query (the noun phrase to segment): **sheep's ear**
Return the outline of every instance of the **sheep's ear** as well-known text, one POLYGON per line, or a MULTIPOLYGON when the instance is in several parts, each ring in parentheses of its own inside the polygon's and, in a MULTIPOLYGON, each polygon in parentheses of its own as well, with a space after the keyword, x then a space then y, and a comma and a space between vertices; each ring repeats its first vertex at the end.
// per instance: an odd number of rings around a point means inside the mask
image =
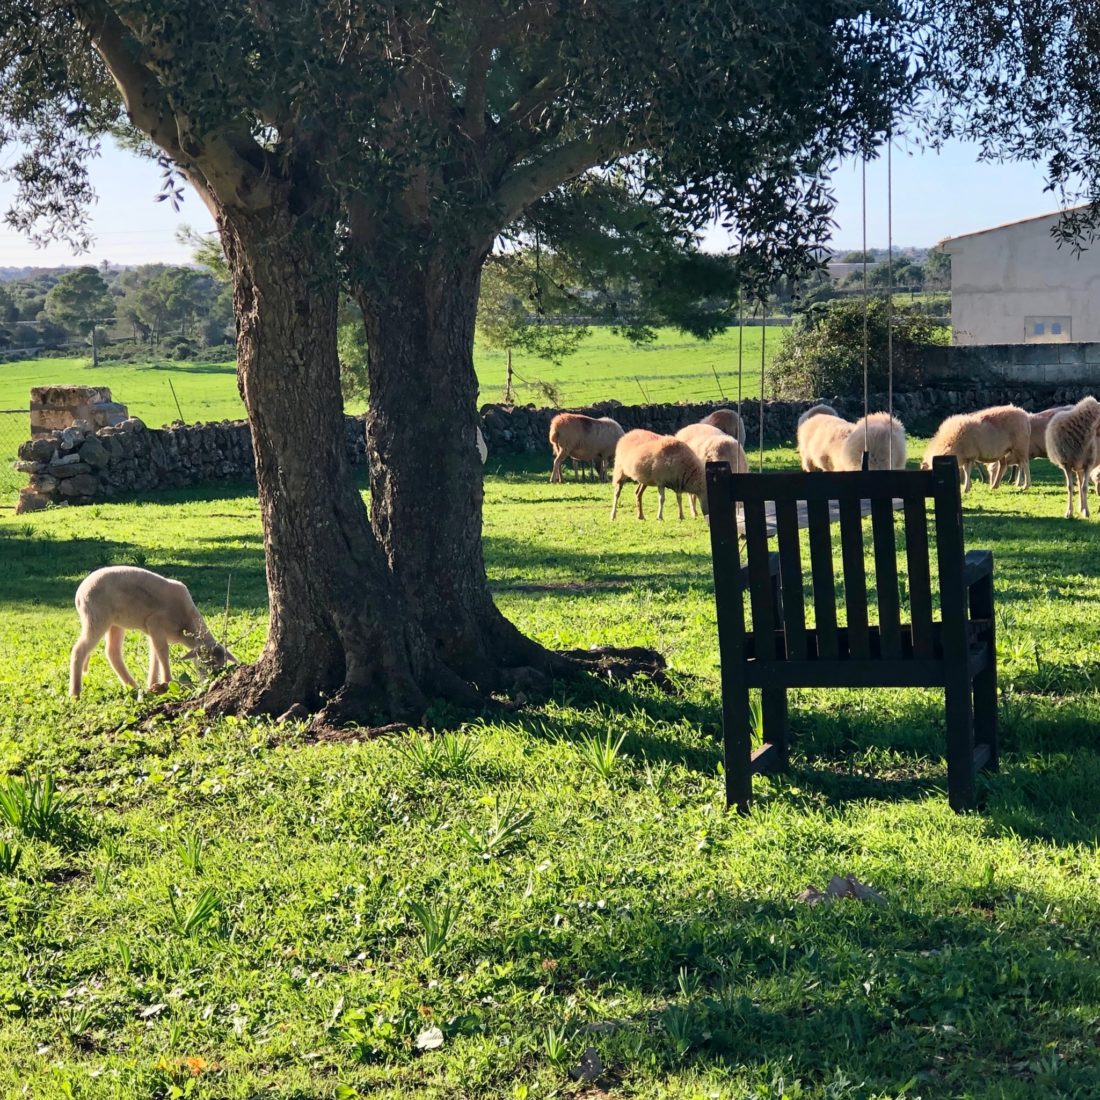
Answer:
POLYGON ((195 660, 199 652, 199 647, 196 647, 189 650, 183 655, 182 659, 188 661, 195 660))

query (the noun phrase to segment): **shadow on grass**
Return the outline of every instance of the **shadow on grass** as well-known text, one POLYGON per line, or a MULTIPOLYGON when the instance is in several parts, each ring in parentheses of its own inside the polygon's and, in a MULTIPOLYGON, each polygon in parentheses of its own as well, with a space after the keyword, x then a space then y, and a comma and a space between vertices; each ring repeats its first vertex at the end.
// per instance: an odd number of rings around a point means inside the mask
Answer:
MULTIPOLYGON (((161 372, 184 374, 209 375, 213 374, 236 375, 236 365, 233 361, 225 362, 160 361, 156 361, 147 365, 144 369, 161 372)), ((241 417, 244 418, 244 410, 242 406, 241 417)))

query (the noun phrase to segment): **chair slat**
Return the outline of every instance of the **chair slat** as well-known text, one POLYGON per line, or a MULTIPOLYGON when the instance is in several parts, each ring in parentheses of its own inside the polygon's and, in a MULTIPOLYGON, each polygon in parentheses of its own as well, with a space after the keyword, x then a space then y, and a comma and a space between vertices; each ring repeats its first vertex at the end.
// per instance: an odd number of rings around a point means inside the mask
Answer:
POLYGON ((867 607, 866 576, 860 502, 859 497, 849 497, 839 501, 841 552, 845 590, 845 599, 850 650, 849 657, 857 659, 870 659, 867 607))
POLYGON ((797 503, 789 499, 775 502, 775 510, 782 591, 782 607, 788 657, 804 661, 807 657, 806 627, 797 503))
POLYGON ((875 497, 898 498, 925 498, 933 495, 933 479, 929 471, 866 471, 856 476, 851 472, 842 473, 818 472, 811 478, 800 472, 775 472, 732 475, 734 479, 734 497, 740 500, 757 499, 768 501, 783 499, 816 500, 871 499, 875 497))
POLYGON ((914 656, 919 659, 927 659, 933 656, 933 628, 927 516, 925 500, 907 499, 904 503, 904 517, 909 597, 914 656))
POLYGON ((813 598, 819 658, 836 659, 840 656, 837 631, 836 598, 833 563, 829 508, 827 500, 821 499, 806 501, 812 581, 813 598))
POLYGON ((766 660, 775 658, 777 654, 775 637, 776 609, 774 605, 769 564, 769 554, 766 512, 763 500, 753 500, 744 502, 745 532, 750 590, 750 601, 753 631, 758 657, 766 660))
POLYGON ((900 658, 902 654, 900 611, 893 505, 890 499, 874 498, 871 502, 872 532, 874 547, 875 572, 882 654, 883 658, 900 658))

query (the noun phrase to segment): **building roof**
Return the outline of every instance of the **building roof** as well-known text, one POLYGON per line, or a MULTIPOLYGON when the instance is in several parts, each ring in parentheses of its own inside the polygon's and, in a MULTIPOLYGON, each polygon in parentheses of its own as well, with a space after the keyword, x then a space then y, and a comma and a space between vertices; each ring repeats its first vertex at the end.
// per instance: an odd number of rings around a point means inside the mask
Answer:
POLYGON ((954 241, 970 238, 989 233, 1001 231, 1009 228, 1058 216, 1071 211, 1082 209, 1089 204, 1080 204, 1077 206, 1064 208, 978 230, 968 233, 945 237, 936 243, 935 247, 940 248, 954 241))

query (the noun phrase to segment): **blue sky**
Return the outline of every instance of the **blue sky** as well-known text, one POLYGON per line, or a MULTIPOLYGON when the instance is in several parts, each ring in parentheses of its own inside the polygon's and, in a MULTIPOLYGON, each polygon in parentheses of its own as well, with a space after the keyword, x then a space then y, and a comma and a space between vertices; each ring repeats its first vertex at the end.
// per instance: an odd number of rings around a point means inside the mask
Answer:
MULTIPOLYGON (((1053 211, 1059 205, 1051 193, 1045 193, 1042 169, 1028 165, 977 164, 975 147, 953 142, 943 153, 909 152, 899 141, 893 157, 893 235, 895 246, 927 246, 943 238, 1053 211)), ((93 182, 99 197, 91 218, 95 240, 90 252, 78 257, 62 244, 39 249, 5 225, 0 225, 0 266, 52 266, 108 260, 114 263, 185 262, 190 252, 175 241, 177 226, 185 222, 202 232, 214 228, 209 213, 190 189, 179 214, 169 204, 154 201, 161 184, 157 165, 111 146, 93 166, 93 182)), ((838 201, 833 244, 840 252, 861 247, 861 193, 859 164, 849 163, 839 166, 834 178, 838 201)), ((868 245, 885 248, 887 242, 886 183, 885 160, 868 165, 868 245)), ((7 211, 14 189, 0 180, 0 211, 7 211)), ((717 229, 708 234, 708 247, 723 248, 727 234, 717 229)))

